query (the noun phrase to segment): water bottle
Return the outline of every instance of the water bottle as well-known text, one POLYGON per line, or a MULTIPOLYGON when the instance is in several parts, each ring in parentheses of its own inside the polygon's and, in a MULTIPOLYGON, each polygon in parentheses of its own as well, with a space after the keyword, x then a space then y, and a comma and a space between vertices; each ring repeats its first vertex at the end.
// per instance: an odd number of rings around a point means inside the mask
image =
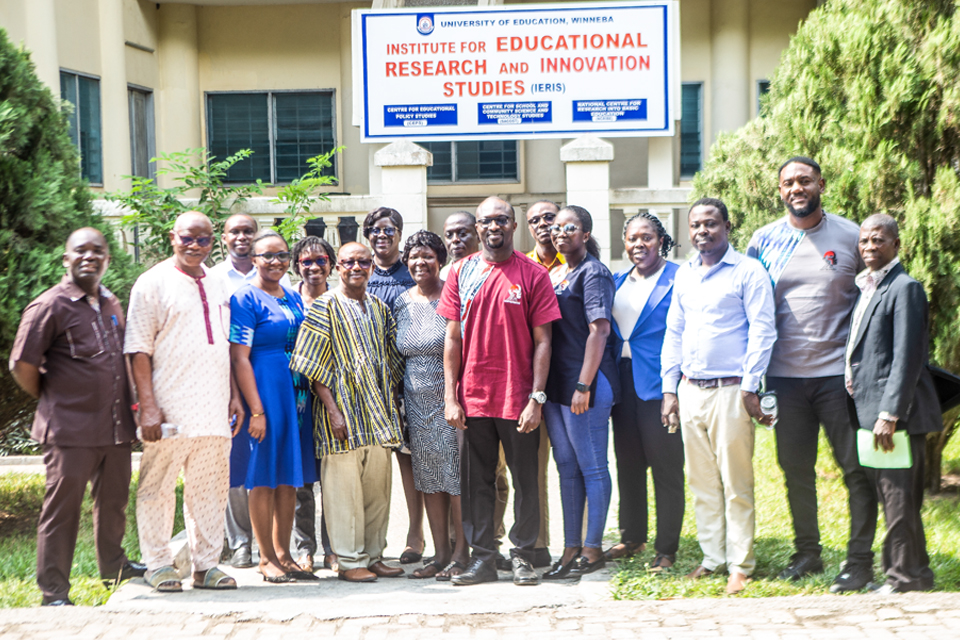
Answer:
POLYGON ((178 425, 170 423, 161 423, 161 436, 163 439, 175 437, 179 435, 181 427, 178 425))
POLYGON ((760 407, 762 412, 766 415, 771 415, 773 419, 772 423, 766 427, 769 430, 773 430, 778 420, 778 399, 775 391, 770 391, 760 395, 760 407))

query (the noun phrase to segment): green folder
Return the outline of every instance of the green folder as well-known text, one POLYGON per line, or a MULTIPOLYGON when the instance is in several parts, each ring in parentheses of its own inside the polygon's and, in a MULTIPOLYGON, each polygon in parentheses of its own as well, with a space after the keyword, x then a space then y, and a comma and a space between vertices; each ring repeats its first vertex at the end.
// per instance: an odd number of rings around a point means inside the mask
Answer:
POLYGON ((893 435, 894 450, 887 452, 874 448, 874 435, 872 431, 863 429, 857 429, 857 447, 860 464, 865 467, 880 469, 903 469, 912 467, 912 457, 909 436, 907 432, 903 430, 896 431, 893 435))

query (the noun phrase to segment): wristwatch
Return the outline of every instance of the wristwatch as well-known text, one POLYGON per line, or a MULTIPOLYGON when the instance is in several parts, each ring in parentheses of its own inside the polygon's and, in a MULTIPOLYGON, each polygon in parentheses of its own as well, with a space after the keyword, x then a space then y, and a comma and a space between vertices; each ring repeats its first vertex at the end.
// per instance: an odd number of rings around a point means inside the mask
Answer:
POLYGON ((576 391, 583 393, 588 393, 590 390, 590 385, 586 384, 582 382, 578 381, 575 386, 576 391))
POLYGON ((529 396, 529 398, 534 400, 541 405, 545 404, 547 400, 547 396, 544 391, 533 391, 529 396))

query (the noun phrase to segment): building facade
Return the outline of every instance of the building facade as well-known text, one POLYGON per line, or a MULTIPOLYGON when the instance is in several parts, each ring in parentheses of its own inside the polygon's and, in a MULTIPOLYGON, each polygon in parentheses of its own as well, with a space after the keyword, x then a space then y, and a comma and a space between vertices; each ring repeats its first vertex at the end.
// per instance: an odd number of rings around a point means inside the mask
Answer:
MULTIPOLYGON (((83 174, 97 193, 127 188, 126 175, 151 176, 153 155, 204 147, 220 158, 241 148, 253 148, 254 156, 235 167, 231 179, 282 184, 307 171, 306 159, 339 145, 345 148, 335 161, 338 184, 330 189, 331 201, 315 208, 334 227, 337 216, 363 214, 377 205, 395 206, 410 228, 439 229, 447 213, 475 207, 484 197, 495 193, 511 201, 521 214, 529 204, 543 198, 585 205, 596 217, 597 236, 609 260, 622 258, 620 230, 624 216, 646 208, 665 218, 674 229, 689 192, 689 180, 703 163, 710 144, 720 132, 736 129, 757 115, 760 97, 791 35, 818 0, 680 0, 682 115, 675 137, 464 142, 364 144, 351 120, 354 99, 351 42, 352 9, 476 4, 469 0, 373 0, 373 4, 317 0, 0 0, 0 25, 30 52, 40 78, 73 106, 72 131, 81 153, 83 174)), ((245 204, 249 211, 271 222, 281 211, 268 195, 245 204)), ((517 235, 520 248, 531 246, 527 233, 517 235)), ((502 0, 479 0, 480 5, 502 4, 502 0)))

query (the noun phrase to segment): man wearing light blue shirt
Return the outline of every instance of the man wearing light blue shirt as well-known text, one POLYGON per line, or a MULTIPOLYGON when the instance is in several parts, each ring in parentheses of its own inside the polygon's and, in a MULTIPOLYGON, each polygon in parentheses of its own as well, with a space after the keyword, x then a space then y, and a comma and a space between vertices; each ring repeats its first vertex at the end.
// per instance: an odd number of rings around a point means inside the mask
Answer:
POLYGON ((731 227, 726 206, 719 199, 703 198, 692 206, 687 216, 691 242, 699 254, 681 266, 676 275, 661 358, 663 389, 662 419, 664 426, 681 423, 690 489, 693 493, 699 543, 704 555, 702 562, 687 578, 698 579, 725 567, 729 574, 727 594, 742 592, 755 566, 753 546, 755 524, 752 459, 754 447, 754 429, 751 418, 768 425, 773 419, 761 411, 757 393, 776 339, 774 298, 770 279, 760 263, 735 251, 727 239, 731 227))

